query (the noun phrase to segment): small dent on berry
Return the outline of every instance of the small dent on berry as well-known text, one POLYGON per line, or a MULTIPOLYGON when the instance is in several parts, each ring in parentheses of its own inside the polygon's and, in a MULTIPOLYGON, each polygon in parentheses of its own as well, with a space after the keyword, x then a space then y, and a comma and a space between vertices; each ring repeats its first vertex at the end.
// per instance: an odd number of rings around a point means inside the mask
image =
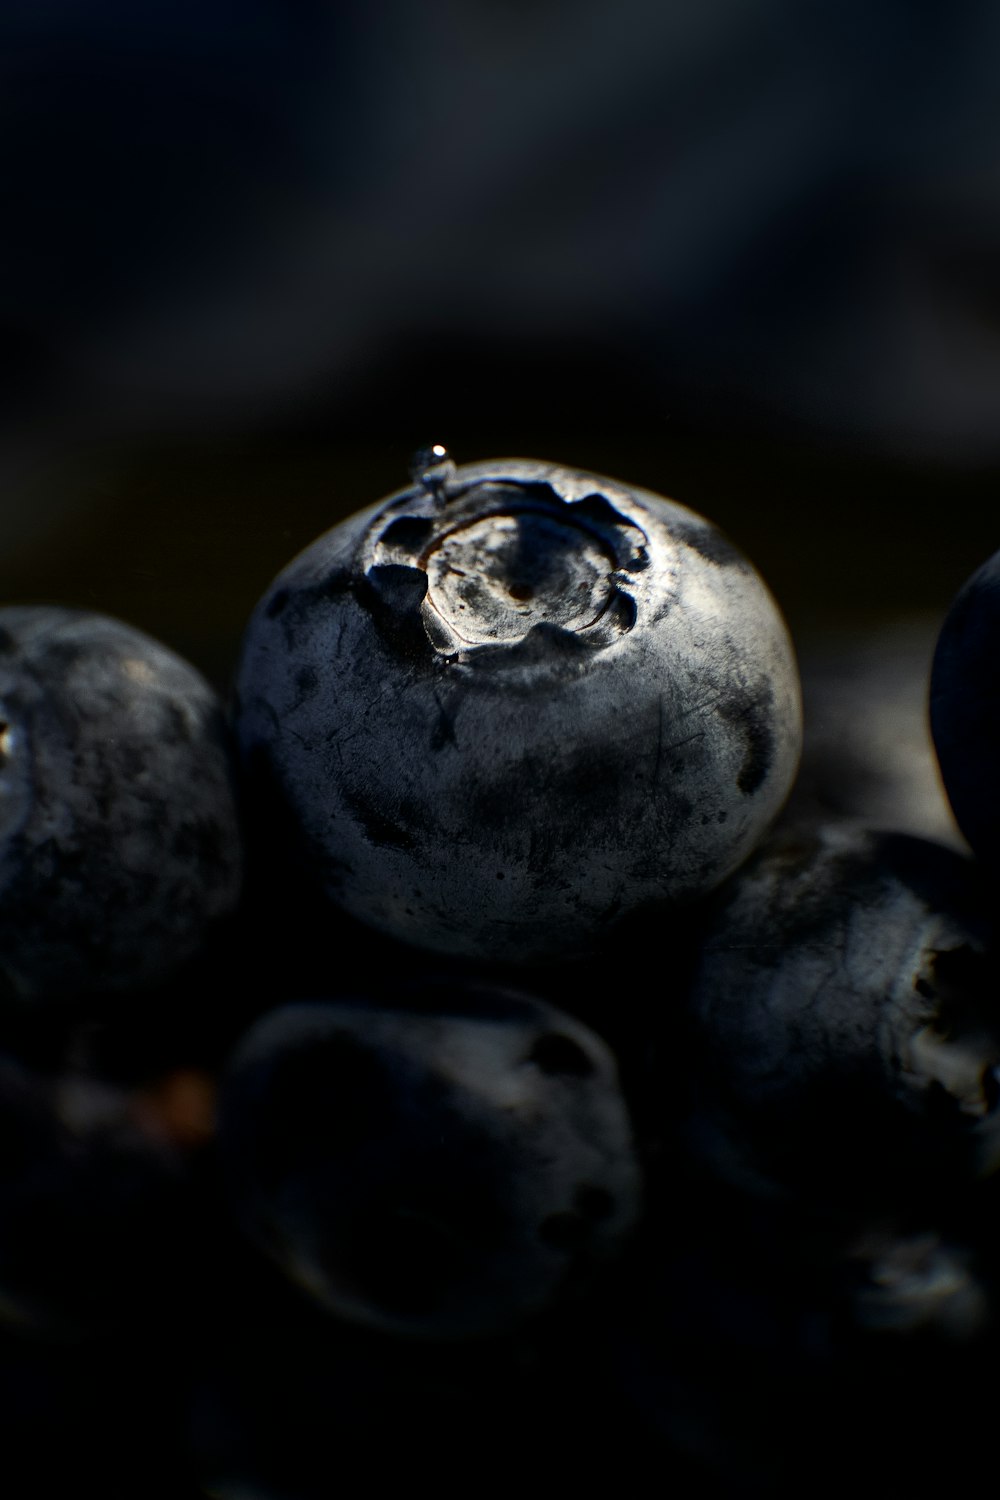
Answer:
POLYGON ((774 755, 773 710, 773 692, 768 684, 762 684, 757 698, 746 700, 738 696, 718 704, 717 710, 721 718, 736 731, 743 741, 743 758, 736 780, 738 790, 745 796, 751 796, 760 788, 771 772, 774 755))
POLYGON ((319 675, 315 668, 307 665, 300 668, 295 674, 295 685, 299 695, 300 702, 314 696, 319 689, 320 685, 319 675))
POLYGON ((393 848, 407 850, 414 848, 417 841, 415 832, 404 824, 404 809, 400 807, 395 818, 387 816, 386 812, 372 804, 360 794, 345 795, 345 800, 351 812, 362 826, 369 841, 375 848, 393 848))

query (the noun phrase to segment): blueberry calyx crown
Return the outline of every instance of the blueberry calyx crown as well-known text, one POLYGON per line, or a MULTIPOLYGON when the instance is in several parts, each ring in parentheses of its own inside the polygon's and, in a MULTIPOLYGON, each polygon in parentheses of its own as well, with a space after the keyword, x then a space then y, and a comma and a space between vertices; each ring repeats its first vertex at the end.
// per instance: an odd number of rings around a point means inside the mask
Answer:
POLYGON ((566 647, 604 648, 632 629, 636 621, 635 578, 648 564, 647 533, 590 482, 583 494, 545 479, 527 479, 502 472, 484 477, 481 466, 466 480, 439 444, 416 460, 417 485, 381 511, 363 540, 358 562, 369 587, 367 598, 378 614, 394 616, 399 626, 420 624, 420 637, 441 657, 466 659, 497 647, 508 650, 531 641, 566 647))

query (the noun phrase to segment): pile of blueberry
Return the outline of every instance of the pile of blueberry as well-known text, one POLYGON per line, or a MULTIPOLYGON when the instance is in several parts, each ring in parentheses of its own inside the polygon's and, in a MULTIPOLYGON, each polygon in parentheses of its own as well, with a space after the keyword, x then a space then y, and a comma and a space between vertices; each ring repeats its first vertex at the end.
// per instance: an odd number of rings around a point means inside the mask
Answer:
POLYGON ((46 606, 0 609, 0 1421, 9 1465, 33 1475, 32 1492, 243 1500, 312 1500, 420 1480, 467 1494, 501 1479, 527 1488, 608 1478, 625 1494, 831 1494, 858 1479, 919 1492, 988 1459, 999 1265, 1000 1060, 995 871, 1000 838, 1000 553, 968 582, 940 633, 931 683, 931 724, 944 784, 971 852, 825 811, 796 784, 803 736, 798 667, 779 611, 750 563, 699 515, 648 492, 553 464, 516 460, 457 466, 437 447, 419 455, 410 486, 331 530, 280 573, 249 621, 228 711, 194 669, 140 631, 100 615, 46 606))

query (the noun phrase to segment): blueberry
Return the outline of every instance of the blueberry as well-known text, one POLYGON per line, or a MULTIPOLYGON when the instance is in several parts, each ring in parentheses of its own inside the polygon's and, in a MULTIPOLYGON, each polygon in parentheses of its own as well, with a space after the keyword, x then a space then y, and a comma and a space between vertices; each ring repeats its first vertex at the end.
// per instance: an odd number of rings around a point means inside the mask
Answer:
POLYGON ((952 848, 907 835, 874 833, 852 823, 786 829, 735 878, 707 931, 690 997, 707 1083, 698 1134, 709 1155, 746 1183, 758 1169, 809 1199, 817 1195, 844 1202, 892 1194, 925 1196, 973 1180, 996 1165, 1000 1136, 996 1112, 1000 1058, 1000 1021, 988 904, 973 862, 952 848))
POLYGON ((35 999, 117 991, 158 983, 199 952, 215 922, 234 911, 241 887, 242 853, 224 716, 212 690, 194 668, 140 631, 99 614, 49 607, 13 607, 0 610, 0 976, 9 996, 35 999))
POLYGON ((456 469, 439 449, 414 485, 325 533, 275 580, 249 623, 238 681, 237 732, 255 798, 272 800, 333 901, 378 930, 440 952, 520 962, 558 958, 594 949, 623 916, 653 902, 688 902, 717 885, 753 848, 787 796, 800 744, 799 686, 791 645, 774 603, 751 566, 705 519, 654 494, 556 465, 524 460, 484 462, 456 469))
POLYGON ((238 1217, 251 1236, 321 1304, 344 1319, 392 1332, 446 1338, 495 1333, 536 1312, 587 1277, 622 1244, 637 1220, 640 1177, 612 1054, 589 1029, 541 1002, 499 993, 490 1005, 384 1009, 359 1001, 303 1001, 284 1006, 255 1023, 237 1050, 220 1098, 221 1159, 238 1217))
POLYGON ((1000 597, 1000 555, 998 551, 971 576, 955 598, 940 630, 931 674, 930 701, 931 728, 944 786, 961 830, 976 853, 995 867, 1000 863, 1000 597))

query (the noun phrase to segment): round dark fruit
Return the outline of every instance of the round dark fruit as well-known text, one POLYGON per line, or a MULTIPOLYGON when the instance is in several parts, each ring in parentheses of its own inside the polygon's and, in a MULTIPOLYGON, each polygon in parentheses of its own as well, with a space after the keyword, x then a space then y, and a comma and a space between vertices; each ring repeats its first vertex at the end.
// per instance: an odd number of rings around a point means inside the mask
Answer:
POLYGON ((785 801, 801 748, 799 685, 791 644, 775 603, 752 567, 707 520, 650 492, 553 464, 524 460, 491 461, 455 468, 440 448, 428 455, 417 483, 322 535, 274 581, 249 623, 238 680, 237 731, 254 798, 270 797, 329 898, 375 929, 439 952, 518 962, 561 958, 593 949, 622 917, 651 903, 687 903, 713 888, 748 855, 785 801))
POLYGON ((31 998, 126 990, 157 984, 200 951, 214 922, 235 910, 241 888, 242 853, 226 727, 217 696, 194 668, 145 634, 119 621, 85 611, 39 606, 0 609, 0 978, 9 996, 31 998))
POLYGON ((931 729, 943 782, 957 822, 973 850, 993 867, 1000 866, 1000 598, 1000 552, 996 553, 969 578, 954 600, 941 628, 933 661, 930 690, 931 729))
POLYGON ((253 1239, 323 1306, 344 1319, 398 1334, 450 1338, 500 1333, 588 1282, 595 1268, 620 1249, 637 1222, 641 1184, 630 1124, 610 1050, 587 1027, 543 1003, 504 993, 431 1011, 382 1009, 360 1001, 296 1001, 257 1021, 238 1048, 221 1095, 220 1128, 222 1160, 238 1217, 253 1239))
POLYGON ((846 1199, 916 1194, 920 1201, 991 1171, 1000 1159, 1000 1125, 996 1110, 1000 1088, 1000 1015, 989 904, 972 860, 952 848, 909 835, 878 833, 847 823, 790 828, 768 843, 734 880, 709 927, 696 968, 691 1005, 712 1103, 702 1124, 719 1160, 774 1176, 801 1193, 846 1199))

